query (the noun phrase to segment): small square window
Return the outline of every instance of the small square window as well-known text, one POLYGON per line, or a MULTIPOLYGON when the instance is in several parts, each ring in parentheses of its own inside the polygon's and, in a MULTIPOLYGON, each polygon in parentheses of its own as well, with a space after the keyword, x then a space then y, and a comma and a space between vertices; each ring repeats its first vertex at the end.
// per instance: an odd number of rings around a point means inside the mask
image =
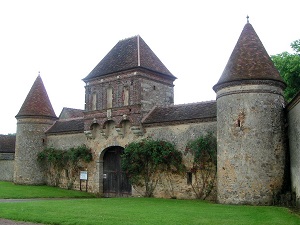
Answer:
POLYGON ((192 184, 192 172, 187 172, 187 184, 190 185, 192 184))

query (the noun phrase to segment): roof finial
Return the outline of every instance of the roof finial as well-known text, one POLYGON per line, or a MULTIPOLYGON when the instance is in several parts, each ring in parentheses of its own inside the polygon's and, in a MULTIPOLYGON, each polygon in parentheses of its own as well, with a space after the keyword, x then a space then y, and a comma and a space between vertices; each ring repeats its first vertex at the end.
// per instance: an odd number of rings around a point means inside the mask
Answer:
POLYGON ((249 16, 247 15, 246 19, 247 17, 247 23, 249 23, 249 16))
POLYGON ((40 71, 38 71, 38 76, 40 76, 40 71))

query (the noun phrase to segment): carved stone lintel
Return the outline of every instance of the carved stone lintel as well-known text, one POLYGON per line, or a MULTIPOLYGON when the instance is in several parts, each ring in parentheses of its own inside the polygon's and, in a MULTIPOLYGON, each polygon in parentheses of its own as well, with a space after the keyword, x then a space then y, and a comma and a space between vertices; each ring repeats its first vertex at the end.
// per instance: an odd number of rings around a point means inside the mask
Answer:
POLYGON ((103 137, 107 138, 106 130, 105 129, 101 129, 100 132, 100 133, 103 137))
POLYGON ((84 131, 84 133, 88 140, 89 139, 93 139, 93 136, 91 130, 86 130, 88 131, 84 131))
POLYGON ((95 117, 93 120, 93 124, 96 124, 97 123, 97 119, 95 117))
POLYGON ((132 125, 131 130, 133 133, 134 134, 137 136, 143 136, 143 133, 141 127, 137 126, 133 126, 132 125))
POLYGON ((119 136, 124 137, 124 133, 122 128, 118 127, 115 128, 119 136))

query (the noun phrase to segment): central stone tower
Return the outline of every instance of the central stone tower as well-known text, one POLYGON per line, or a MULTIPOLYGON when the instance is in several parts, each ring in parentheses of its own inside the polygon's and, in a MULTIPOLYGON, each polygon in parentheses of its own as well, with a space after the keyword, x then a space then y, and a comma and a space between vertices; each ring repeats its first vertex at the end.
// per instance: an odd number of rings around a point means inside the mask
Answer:
POLYGON ((130 38, 119 41, 88 75, 88 76, 82 80, 86 83, 85 91, 85 132, 88 134, 95 124, 100 124, 101 134, 107 137, 107 125, 113 122, 118 133, 124 137, 124 121, 130 122, 130 130, 139 136, 142 135, 141 120, 154 106, 168 106, 174 103, 174 87, 173 83, 176 78, 164 65, 140 36, 135 36, 130 38))
POLYGON ((218 178, 217 184, 218 188, 218 202, 226 204, 256 204, 268 205, 272 203, 273 198, 281 189, 284 176, 285 154, 285 142, 283 113, 284 104, 283 91, 285 84, 279 74, 256 33, 249 21, 245 26, 232 53, 226 66, 218 82, 213 88, 217 95, 217 124, 218 158, 217 172, 218 178))

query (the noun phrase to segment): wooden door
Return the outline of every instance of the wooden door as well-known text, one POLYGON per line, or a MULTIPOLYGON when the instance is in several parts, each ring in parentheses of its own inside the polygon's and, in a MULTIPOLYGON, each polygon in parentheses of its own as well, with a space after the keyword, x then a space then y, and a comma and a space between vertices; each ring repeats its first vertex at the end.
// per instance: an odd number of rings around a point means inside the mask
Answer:
POLYGON ((122 170, 121 165, 121 155, 123 152, 123 148, 121 147, 111 147, 105 152, 103 160, 104 160, 103 181, 103 192, 105 197, 115 197, 126 196, 131 195, 131 185, 126 175, 122 170))

